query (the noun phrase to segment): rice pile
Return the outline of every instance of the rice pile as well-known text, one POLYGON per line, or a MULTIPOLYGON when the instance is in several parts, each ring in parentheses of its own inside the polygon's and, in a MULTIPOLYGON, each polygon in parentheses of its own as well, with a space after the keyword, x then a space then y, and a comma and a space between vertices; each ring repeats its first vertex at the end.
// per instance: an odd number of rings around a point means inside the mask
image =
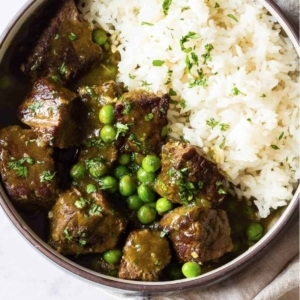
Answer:
POLYGON ((286 205, 292 197, 292 192, 299 177, 299 111, 298 58, 291 42, 280 34, 280 27, 259 2, 252 0, 221 0, 216 1, 192 0, 134 0, 124 2, 120 0, 82 0, 79 7, 85 18, 94 26, 103 28, 111 34, 112 50, 121 52, 118 80, 126 85, 130 90, 142 88, 153 92, 170 93, 174 101, 169 112, 169 133, 176 138, 183 138, 204 149, 228 176, 229 180, 235 185, 234 189, 239 198, 254 199, 261 217, 265 217, 270 213, 270 209, 286 205))

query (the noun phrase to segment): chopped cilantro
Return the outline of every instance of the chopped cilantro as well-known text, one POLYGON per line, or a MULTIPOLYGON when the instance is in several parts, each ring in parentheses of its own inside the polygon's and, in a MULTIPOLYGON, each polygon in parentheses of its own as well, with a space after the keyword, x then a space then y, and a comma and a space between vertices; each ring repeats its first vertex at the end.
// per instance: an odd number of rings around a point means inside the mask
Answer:
POLYGON ((31 103, 28 107, 28 108, 32 113, 36 113, 39 109, 43 107, 44 103, 42 102, 35 102, 31 103))
POLYGON ((220 6, 216 1, 214 8, 219 8, 220 6))
POLYGON ((220 123, 213 118, 210 118, 210 119, 206 121, 206 124, 212 128, 212 129, 216 127, 216 126, 220 123))
POLYGON ((131 79, 135 79, 136 77, 136 76, 129 73, 129 78, 131 79))
POLYGON ((264 98, 266 97, 266 94, 263 94, 259 97, 264 98))
POLYGON ((101 211, 102 211, 102 207, 94 203, 95 204, 92 204, 90 209, 89 211, 89 215, 91 216, 100 215, 101 211))
POLYGON ((235 21, 238 22, 239 21, 236 16, 235 16, 232 14, 230 14, 226 15, 235 21))
POLYGON ((61 75, 65 75, 68 71, 68 69, 65 63, 64 63, 59 67, 59 71, 61 75))
POLYGON ((186 100, 184 99, 182 99, 180 105, 184 110, 186 107, 186 100))
POLYGON ((167 15, 170 7, 172 3, 172 0, 164 0, 163 4, 162 5, 164 15, 167 15))
POLYGON ((147 120, 147 122, 152 120, 154 118, 154 114, 152 113, 148 113, 144 118, 146 122, 147 120))
POLYGON ((51 180, 55 177, 56 173, 57 172, 53 172, 53 174, 50 174, 52 173, 48 170, 45 170, 45 172, 44 170, 40 176, 40 182, 53 181, 51 180))
POLYGON ((283 138, 284 134, 284 132, 282 132, 279 137, 278 140, 281 140, 283 138))
POLYGON ((191 39, 196 39, 200 38, 200 34, 193 32, 189 32, 187 35, 183 36, 180 40, 180 44, 181 50, 187 53, 192 51, 192 48, 185 48, 184 43, 188 42, 191 39))
POLYGON ((81 199, 76 200, 74 204, 78 209, 82 209, 90 202, 82 197, 79 198, 81 199))
POLYGON ((125 134, 129 129, 128 124, 123 124, 119 122, 116 123, 117 132, 115 140, 116 139, 120 136, 118 135, 120 135, 124 136, 125 134))
POLYGON ((177 96, 177 95, 176 91, 171 88, 169 90, 169 95, 172 96, 177 96))
POLYGON ((242 93, 241 92, 237 87, 236 88, 235 86, 232 90, 233 95, 236 96, 242 93))
POLYGON ((212 44, 207 44, 206 46, 205 44, 206 53, 201 56, 205 59, 204 60, 203 64, 206 64, 208 60, 209 61, 213 60, 212 59, 211 54, 211 52, 214 48, 212 44))
POLYGON ((70 233, 68 228, 65 228, 63 232, 65 235, 66 240, 69 242, 73 241, 72 240, 72 237, 70 233))
POLYGON ((68 38, 72 41, 76 40, 77 39, 77 35, 72 32, 68 35, 68 38))
POLYGON ((25 157, 19 160, 17 160, 13 157, 10 157, 10 162, 8 162, 8 168, 13 170, 16 171, 17 176, 25 178, 28 176, 28 168, 22 164, 27 163, 31 165, 35 162, 34 161, 33 159, 29 157, 25 157))
POLYGON ((221 131, 225 131, 229 129, 230 126, 228 124, 222 123, 220 124, 221 130, 221 131))
POLYGON ((124 104, 125 106, 123 112, 124 115, 128 115, 130 113, 131 109, 131 103, 129 102, 125 102, 124 104))
POLYGON ((154 24, 148 22, 144 22, 144 21, 140 24, 143 25, 154 26, 154 24))
POLYGON ((223 149, 225 145, 226 141, 226 137, 223 137, 222 143, 219 145, 220 149, 223 149))
POLYGON ((273 144, 270 146, 275 150, 279 150, 280 149, 277 145, 273 144))
POLYGON ((152 65, 156 67, 160 67, 161 66, 165 63, 163 60, 153 60, 152 65))

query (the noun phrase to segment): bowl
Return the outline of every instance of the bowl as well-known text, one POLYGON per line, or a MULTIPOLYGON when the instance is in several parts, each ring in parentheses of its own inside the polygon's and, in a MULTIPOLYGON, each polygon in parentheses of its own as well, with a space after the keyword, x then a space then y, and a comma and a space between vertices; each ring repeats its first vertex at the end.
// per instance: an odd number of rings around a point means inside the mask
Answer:
MULTIPOLYGON (((0 204, 12 223, 19 231, 38 251, 64 269, 82 278, 90 281, 115 292, 130 295, 150 295, 166 293, 172 293, 195 288, 204 288, 222 281, 236 273, 241 271, 260 256, 266 254, 272 244, 278 242, 280 236, 288 226, 289 221, 297 214, 299 203, 300 186, 295 190, 294 197, 290 202, 278 215, 276 219, 269 227, 267 232, 261 240, 244 253, 228 263, 214 270, 204 274, 197 278, 163 282, 141 282, 118 279, 95 272, 71 261, 57 252, 44 241, 40 238, 41 234, 31 229, 30 221, 23 216, 12 204, 1 182, 0 189, 0 204)), ((24 37, 24 35, 29 27, 31 18, 50 7, 55 0, 30 0, 19 11, 6 28, 0 39, 0 64, 9 60, 14 48, 24 37)), ((273 1, 268 0, 263 3, 268 11, 279 23, 287 36, 291 41, 299 56, 300 56, 299 43, 299 34, 293 25, 280 9, 273 1)), ((1 122, 1 127, 15 122, 5 114, 15 107, 15 103, 10 104, 4 103, 0 98, 1 122)))

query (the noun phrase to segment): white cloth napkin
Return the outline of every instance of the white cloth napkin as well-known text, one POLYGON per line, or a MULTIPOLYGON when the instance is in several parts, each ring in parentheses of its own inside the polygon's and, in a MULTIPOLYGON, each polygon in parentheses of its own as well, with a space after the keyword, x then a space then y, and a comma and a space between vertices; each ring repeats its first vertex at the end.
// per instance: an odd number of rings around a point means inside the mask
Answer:
MULTIPOLYGON (((296 219, 284 233, 275 245, 264 254, 264 256, 255 262, 248 268, 229 279, 205 289, 196 289, 191 291, 187 291, 171 296, 155 296, 131 298, 132 299, 169 300, 299 300, 299 214, 296 219)), ((298 29, 299 27, 299 0, 277 0, 275 1, 298 29)))

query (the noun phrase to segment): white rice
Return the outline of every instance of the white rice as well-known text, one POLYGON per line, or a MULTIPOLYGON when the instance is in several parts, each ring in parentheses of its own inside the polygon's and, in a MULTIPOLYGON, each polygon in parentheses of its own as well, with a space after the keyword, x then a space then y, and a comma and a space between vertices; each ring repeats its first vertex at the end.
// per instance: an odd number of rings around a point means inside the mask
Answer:
POLYGON ((299 112, 298 57, 289 39, 280 34, 280 27, 257 0, 220 0, 216 1, 192 0, 173 0, 165 17, 162 8, 163 0, 133 0, 124 2, 120 0, 81 0, 79 7, 85 17, 93 26, 102 27, 112 35, 113 51, 119 51, 121 55, 118 80, 124 83, 130 90, 140 88, 155 92, 167 93, 171 87, 178 95, 172 98, 178 102, 171 107, 168 115, 171 135, 177 138, 181 137, 204 149, 227 175, 230 181, 236 186, 235 191, 239 198, 254 198, 261 217, 267 217, 271 209, 286 205, 291 198, 296 182, 300 178, 299 165, 299 112), (189 81, 198 77, 197 70, 202 69, 207 82, 207 87, 199 86, 189 87, 189 81), (186 69, 186 56, 192 61, 192 52, 198 56, 198 64, 193 66, 189 74, 186 69), (183 51, 179 41, 190 32, 198 34, 183 44, 183 48, 193 48, 190 53, 183 51), (203 56, 208 51, 204 48, 207 44, 212 44, 211 58, 205 65, 203 56), (152 66, 155 60, 164 61, 162 66, 152 66))

